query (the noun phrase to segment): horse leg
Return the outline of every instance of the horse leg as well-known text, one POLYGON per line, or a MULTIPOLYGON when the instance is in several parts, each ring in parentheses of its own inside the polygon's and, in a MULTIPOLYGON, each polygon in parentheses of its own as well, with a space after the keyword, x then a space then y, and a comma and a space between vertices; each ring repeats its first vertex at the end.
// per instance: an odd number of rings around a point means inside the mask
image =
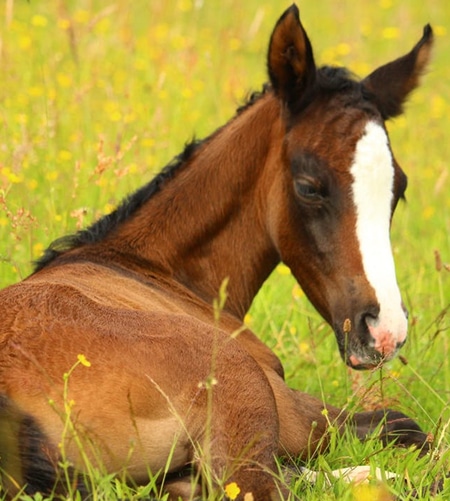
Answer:
MULTIPOLYGON (((252 498, 259 501, 274 501, 287 497, 287 492, 277 477, 277 462, 279 435, 279 422, 276 402, 272 387, 259 363, 234 339, 213 330, 208 338, 204 326, 202 336, 192 357, 202 369, 202 380, 196 380, 196 395, 190 398, 188 410, 181 410, 179 414, 187 425, 187 431, 192 443, 190 460, 195 472, 192 478, 199 478, 201 494, 233 488, 233 498, 239 501, 252 498), (205 347, 205 339, 213 339, 211 350, 200 353, 198 346, 205 347), (211 367, 211 372, 206 371, 209 363, 211 367)), ((192 499, 192 487, 189 483, 190 477, 171 481, 164 487, 173 498, 192 499)), ((181 358, 177 366, 184 367, 185 363, 181 358)), ((180 372, 180 388, 185 376, 180 372)))
POLYGON ((272 387, 276 402, 280 425, 279 440, 279 455, 306 459, 327 446, 327 430, 330 424, 342 424, 346 417, 345 412, 335 407, 326 405, 320 400, 308 394, 289 388, 281 376, 270 370, 266 375, 272 387))
POLYGON ((388 443, 392 443, 398 446, 407 447, 414 446, 421 450, 421 455, 429 451, 431 444, 428 436, 414 420, 401 412, 388 409, 385 410, 381 410, 357 413, 353 415, 351 420, 356 434, 360 440, 364 440, 371 435, 378 429, 379 431, 379 437, 385 447, 388 443))
POLYGON ((336 426, 342 433, 348 429, 352 430, 360 440, 364 440, 378 430, 383 444, 393 443, 403 447, 415 446, 425 452, 429 450, 429 442, 427 434, 423 432, 416 422, 401 412, 389 410, 383 410, 350 414, 344 410, 336 407, 324 404, 321 400, 299 391, 290 389, 281 377, 272 372, 267 374, 275 395, 280 423, 280 447, 279 454, 294 457, 308 458, 317 451, 325 449, 327 445, 327 430, 330 425, 336 426))
MULTIPOLYGON (((252 498, 259 501, 271 501, 283 499, 288 496, 277 477, 276 457, 278 453, 279 426, 277 409, 273 391, 263 371, 253 358, 247 355, 242 349, 231 354, 226 350, 217 357, 213 381, 209 386, 202 388, 203 396, 197 399, 197 406, 202 400, 202 412, 195 412, 197 423, 190 425, 190 429, 201 430, 197 436, 193 456, 193 466, 202 485, 202 492, 233 489, 233 498, 240 501, 252 498), (239 378, 231 368, 239 366, 239 378)), ((193 492, 187 482, 175 481, 167 486, 168 491, 185 499, 193 492)))

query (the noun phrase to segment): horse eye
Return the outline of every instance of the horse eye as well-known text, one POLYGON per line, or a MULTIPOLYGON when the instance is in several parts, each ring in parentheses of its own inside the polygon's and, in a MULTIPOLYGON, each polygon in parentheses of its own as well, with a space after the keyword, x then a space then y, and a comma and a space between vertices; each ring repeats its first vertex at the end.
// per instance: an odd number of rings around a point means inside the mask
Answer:
POLYGON ((309 201, 320 201, 323 197, 320 186, 315 180, 301 178, 303 179, 297 179, 294 184, 296 194, 302 199, 309 201))

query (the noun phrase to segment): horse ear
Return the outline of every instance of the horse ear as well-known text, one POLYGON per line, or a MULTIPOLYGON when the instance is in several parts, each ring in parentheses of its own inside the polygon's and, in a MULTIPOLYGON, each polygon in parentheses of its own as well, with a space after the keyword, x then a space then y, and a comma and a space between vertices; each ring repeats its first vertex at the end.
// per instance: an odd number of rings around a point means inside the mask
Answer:
POLYGON ((403 106, 408 96, 418 85, 420 76, 424 71, 430 59, 432 44, 433 46, 433 33, 430 25, 426 25, 423 31, 423 35, 421 39, 408 54, 380 67, 363 80, 363 83, 375 98, 378 106, 382 115, 385 120, 397 116, 403 112, 403 106))
POLYGON ((288 106, 292 111, 313 85, 315 79, 316 71, 311 44, 301 23, 297 6, 294 4, 287 9, 278 21, 271 36, 268 53, 268 70, 270 81, 275 92, 288 106))

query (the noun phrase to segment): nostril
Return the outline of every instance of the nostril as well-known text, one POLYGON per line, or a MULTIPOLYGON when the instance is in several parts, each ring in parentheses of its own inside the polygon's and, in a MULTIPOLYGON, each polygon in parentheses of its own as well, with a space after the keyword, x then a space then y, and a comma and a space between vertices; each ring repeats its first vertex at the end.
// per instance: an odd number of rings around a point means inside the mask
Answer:
POLYGON ((379 306, 370 306, 366 308, 359 316, 359 324, 362 328, 366 328, 368 326, 376 326, 379 320, 379 316, 380 310, 379 306))

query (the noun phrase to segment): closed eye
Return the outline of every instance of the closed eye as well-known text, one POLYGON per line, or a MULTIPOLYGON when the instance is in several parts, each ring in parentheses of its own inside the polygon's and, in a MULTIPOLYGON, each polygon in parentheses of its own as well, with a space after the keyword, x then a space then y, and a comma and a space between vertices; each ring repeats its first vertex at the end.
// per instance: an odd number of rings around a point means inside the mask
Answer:
POLYGON ((291 170, 294 186, 294 190, 297 200, 304 204, 311 206, 322 206, 329 194, 330 184, 330 174, 326 163, 320 158, 316 154, 305 151, 300 151, 291 159, 291 170))
POLYGON ((295 191, 298 197, 303 201, 311 203, 312 202, 316 203, 321 202, 324 198, 324 191, 322 186, 319 180, 315 178, 308 176, 302 176, 295 179, 294 184, 295 191))

